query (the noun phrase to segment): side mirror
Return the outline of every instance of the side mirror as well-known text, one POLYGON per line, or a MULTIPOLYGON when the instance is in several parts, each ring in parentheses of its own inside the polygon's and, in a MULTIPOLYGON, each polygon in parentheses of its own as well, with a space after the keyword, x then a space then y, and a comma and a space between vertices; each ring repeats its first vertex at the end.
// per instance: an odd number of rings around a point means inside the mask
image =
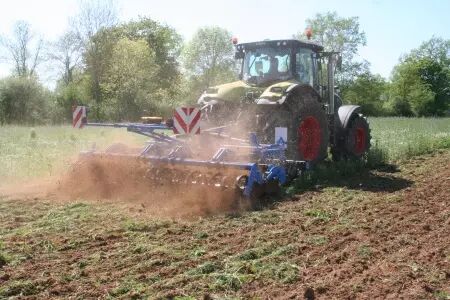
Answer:
POLYGON ((339 54, 337 58, 336 65, 337 68, 340 72, 342 69, 342 56, 340 55, 339 54))
POLYGON ((235 53, 235 59, 243 59, 245 55, 244 56, 244 52, 240 51, 236 52, 235 53))
POLYGON ((335 94, 339 95, 341 93, 340 88, 341 87, 335 86, 334 90, 335 88, 335 94))

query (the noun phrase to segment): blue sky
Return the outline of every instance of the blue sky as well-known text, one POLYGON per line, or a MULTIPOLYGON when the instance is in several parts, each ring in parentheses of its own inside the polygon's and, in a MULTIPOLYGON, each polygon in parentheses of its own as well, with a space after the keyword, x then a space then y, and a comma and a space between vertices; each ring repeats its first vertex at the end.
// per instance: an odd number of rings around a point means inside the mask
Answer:
MULTIPOLYGON (((120 17, 123 21, 143 16, 147 16, 172 26, 186 39, 190 38, 197 28, 207 25, 216 25, 226 28, 239 38, 240 42, 266 39, 289 38, 296 32, 304 30, 306 19, 322 12, 335 11, 342 17, 359 16, 360 28, 367 34, 367 46, 360 49, 360 56, 370 62, 372 71, 388 78, 400 55, 406 53, 434 35, 450 39, 450 0, 358 0, 324 0, 320 1, 300 0, 240 0, 191 0, 187 1, 177 0, 116 0, 120 10, 120 17)), ((15 20, 27 20, 35 31, 48 40, 56 39, 67 27, 67 18, 77 12, 78 0, 44 0, 36 1, 14 0, 2 0, 0 8, 0 35, 8 34, 15 20)), ((0 77, 7 75, 11 67, 3 63, 0 67, 0 77)), ((45 73, 45 68, 40 69, 45 73)))

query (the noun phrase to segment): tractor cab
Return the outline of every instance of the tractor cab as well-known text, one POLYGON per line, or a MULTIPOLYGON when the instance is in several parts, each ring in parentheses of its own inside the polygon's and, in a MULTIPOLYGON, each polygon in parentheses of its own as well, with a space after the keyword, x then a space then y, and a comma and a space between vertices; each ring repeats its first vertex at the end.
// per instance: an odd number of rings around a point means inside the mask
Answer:
POLYGON ((273 40, 240 44, 236 45, 236 50, 235 57, 242 60, 240 78, 246 83, 253 86, 267 86, 279 82, 283 82, 291 80, 317 88, 319 84, 318 76, 319 52, 323 50, 322 46, 312 43, 295 40, 273 40))

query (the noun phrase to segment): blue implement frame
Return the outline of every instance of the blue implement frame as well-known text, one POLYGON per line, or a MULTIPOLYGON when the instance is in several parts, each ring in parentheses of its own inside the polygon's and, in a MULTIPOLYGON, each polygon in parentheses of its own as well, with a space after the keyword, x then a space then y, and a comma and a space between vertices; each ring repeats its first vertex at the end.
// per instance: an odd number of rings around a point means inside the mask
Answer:
MULTIPOLYGON (((152 163, 174 165, 199 166, 209 168, 230 168, 244 170, 247 172, 245 185, 242 191, 243 196, 247 197, 251 197, 255 184, 263 185, 267 182, 273 180, 278 180, 279 184, 285 184, 287 181, 285 152, 285 148, 282 143, 272 144, 259 144, 255 133, 250 133, 250 137, 246 145, 224 145, 217 150, 213 157, 209 160, 191 159, 189 145, 184 140, 158 132, 162 130, 172 130, 172 128, 163 123, 152 124, 130 123, 92 123, 86 122, 84 126, 99 127, 126 128, 130 132, 143 135, 152 139, 138 155, 126 154, 113 154, 118 156, 137 157, 142 158, 152 163), (243 162, 235 161, 235 149, 244 148, 249 149, 254 160, 253 162, 243 162), (163 147, 170 150, 168 155, 161 155, 155 152, 154 148, 163 147)), ((221 126, 217 131, 211 130, 208 132, 214 134, 221 136, 223 129, 221 126)), ((82 153, 84 155, 91 155, 97 153, 93 150, 82 153)))

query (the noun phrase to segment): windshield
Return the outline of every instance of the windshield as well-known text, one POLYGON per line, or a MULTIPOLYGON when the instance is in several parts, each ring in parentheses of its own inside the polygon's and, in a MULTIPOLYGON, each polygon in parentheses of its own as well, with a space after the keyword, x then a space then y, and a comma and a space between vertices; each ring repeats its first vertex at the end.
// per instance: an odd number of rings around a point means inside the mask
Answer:
POLYGON ((290 58, 291 56, 291 49, 287 48, 260 48, 246 52, 244 60, 243 73, 243 79, 247 82, 255 84, 260 84, 272 81, 281 81, 289 79, 292 77, 290 58))

